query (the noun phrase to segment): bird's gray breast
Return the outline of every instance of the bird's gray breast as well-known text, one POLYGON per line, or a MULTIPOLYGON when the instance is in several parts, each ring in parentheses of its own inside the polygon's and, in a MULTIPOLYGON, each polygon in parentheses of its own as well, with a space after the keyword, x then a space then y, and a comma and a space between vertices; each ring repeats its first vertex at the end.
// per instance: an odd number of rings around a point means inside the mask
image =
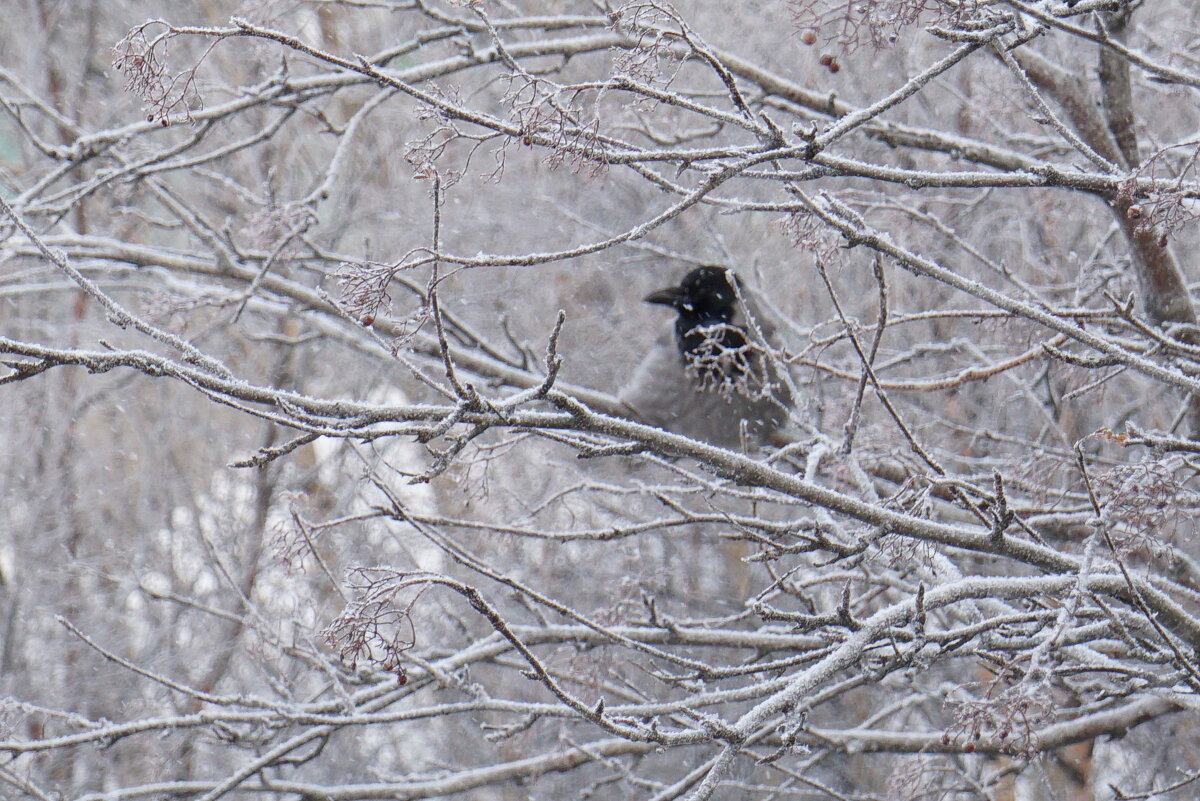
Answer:
POLYGON ((749 396, 738 391, 713 387, 711 382, 704 382, 694 369, 689 370, 672 333, 668 331, 661 336, 635 370, 619 396, 638 420, 668 431, 723 447, 735 449, 760 444, 786 422, 787 410, 778 399, 778 392, 749 396))

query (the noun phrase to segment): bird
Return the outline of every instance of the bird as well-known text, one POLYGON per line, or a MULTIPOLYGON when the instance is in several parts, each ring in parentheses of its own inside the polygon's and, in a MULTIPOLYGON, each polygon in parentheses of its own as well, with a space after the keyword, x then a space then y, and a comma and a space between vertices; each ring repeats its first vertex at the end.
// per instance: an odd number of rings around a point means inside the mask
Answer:
POLYGON ((778 361, 770 355, 768 341, 776 331, 737 274, 723 266, 703 265, 688 272, 677 285, 649 293, 644 302, 669 307, 677 313, 672 332, 666 332, 649 351, 618 396, 635 417, 645 423, 721 447, 745 450, 770 442, 788 420, 793 398, 778 361))

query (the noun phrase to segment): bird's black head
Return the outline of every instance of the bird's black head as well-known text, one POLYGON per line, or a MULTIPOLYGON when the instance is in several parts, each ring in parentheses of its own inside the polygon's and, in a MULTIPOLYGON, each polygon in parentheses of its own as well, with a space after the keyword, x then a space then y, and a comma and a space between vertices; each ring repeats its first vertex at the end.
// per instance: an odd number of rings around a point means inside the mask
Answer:
POLYGON ((736 310, 737 296, 732 281, 736 280, 725 267, 704 266, 695 269, 685 276, 679 286, 656 291, 645 298, 646 302, 670 306, 678 312, 681 335, 692 328, 732 322, 736 310))
POLYGON ((724 267, 704 266, 695 269, 686 275, 678 286, 656 291, 645 298, 646 302, 670 306, 677 311, 676 338, 684 357, 695 356, 715 339, 718 345, 731 350, 744 346, 746 341, 738 326, 737 307, 736 277, 724 267), (710 330, 715 326, 722 326, 717 331, 710 330))

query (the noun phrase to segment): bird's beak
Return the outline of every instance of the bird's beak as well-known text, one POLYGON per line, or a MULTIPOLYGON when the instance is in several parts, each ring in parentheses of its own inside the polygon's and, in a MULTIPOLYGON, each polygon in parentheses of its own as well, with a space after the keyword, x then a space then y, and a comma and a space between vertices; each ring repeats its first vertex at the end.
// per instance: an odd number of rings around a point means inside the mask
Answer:
POLYGON ((665 305, 677 308, 680 306, 683 300, 682 294, 678 286, 666 289, 658 290, 648 295, 644 298, 644 302, 665 305))

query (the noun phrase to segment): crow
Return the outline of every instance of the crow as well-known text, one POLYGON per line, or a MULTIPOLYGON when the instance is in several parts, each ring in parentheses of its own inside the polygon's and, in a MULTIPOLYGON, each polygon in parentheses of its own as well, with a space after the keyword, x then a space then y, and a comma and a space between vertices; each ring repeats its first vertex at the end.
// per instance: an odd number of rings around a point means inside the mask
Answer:
POLYGON ((787 421, 792 398, 778 361, 770 355, 766 341, 776 332, 739 278, 731 270, 716 266, 703 266, 690 271, 678 285, 651 293, 643 300, 675 309, 674 336, 662 337, 648 353, 618 396, 640 421, 722 447, 744 449, 770 442, 787 421))

